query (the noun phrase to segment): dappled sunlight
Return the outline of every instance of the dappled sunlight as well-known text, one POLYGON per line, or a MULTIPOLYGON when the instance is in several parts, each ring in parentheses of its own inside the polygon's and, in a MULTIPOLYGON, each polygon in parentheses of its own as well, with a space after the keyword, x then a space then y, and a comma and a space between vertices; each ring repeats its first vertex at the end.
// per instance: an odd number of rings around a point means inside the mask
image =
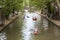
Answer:
POLYGON ((0 40, 7 40, 6 33, 5 32, 1 32, 0 35, 0 40))
POLYGON ((60 5, 59 7, 60 1, 58 0, 0 0, 0 40, 60 40, 60 26, 59 28, 60 24, 60 11, 59 13, 60 9, 60 5))
MULTIPOLYGON (((32 34, 34 34, 35 25, 36 25, 37 21, 35 21, 32 19, 33 17, 37 16, 38 19, 38 15, 26 13, 25 15, 24 22, 22 28, 22 34, 23 32, 22 36, 23 34, 23 39, 26 40, 35 40, 33 39, 32 38, 32 34), (35 15, 36 16, 34 16, 34 15, 35 15), (27 18, 27 16, 28 16, 28 17, 27 18)), ((39 17, 40 17, 40 16, 39 15, 39 17)), ((36 27, 36 28, 37 28, 38 27, 36 27)))

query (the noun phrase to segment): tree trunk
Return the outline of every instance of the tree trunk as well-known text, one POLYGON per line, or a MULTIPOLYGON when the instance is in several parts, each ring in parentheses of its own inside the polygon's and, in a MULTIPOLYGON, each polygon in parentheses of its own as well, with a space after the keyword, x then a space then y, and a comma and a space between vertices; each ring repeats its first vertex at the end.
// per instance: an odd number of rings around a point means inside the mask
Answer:
POLYGON ((1 12, 0 17, 0 26, 3 26, 5 22, 5 19, 3 14, 1 12))

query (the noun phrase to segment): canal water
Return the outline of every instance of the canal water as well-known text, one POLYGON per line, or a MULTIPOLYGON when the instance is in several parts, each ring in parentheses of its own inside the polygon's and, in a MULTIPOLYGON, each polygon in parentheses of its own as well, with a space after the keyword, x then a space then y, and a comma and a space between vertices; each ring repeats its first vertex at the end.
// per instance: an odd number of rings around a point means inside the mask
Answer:
POLYGON ((14 22, 7 26, 7 29, 6 27, 4 31, 0 33, 0 40, 60 40, 60 28, 55 25, 54 24, 50 22, 46 19, 35 13, 30 13, 32 14, 26 13, 24 15, 20 14, 20 17, 14 21, 14 22), (33 20, 33 17, 36 17, 38 19, 33 20))

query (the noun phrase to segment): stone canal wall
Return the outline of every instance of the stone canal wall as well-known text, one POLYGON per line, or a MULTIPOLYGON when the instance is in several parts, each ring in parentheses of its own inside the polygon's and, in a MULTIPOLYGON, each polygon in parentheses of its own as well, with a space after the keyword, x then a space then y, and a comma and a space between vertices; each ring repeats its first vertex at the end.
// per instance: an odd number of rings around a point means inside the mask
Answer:
POLYGON ((46 16, 48 15, 42 14, 41 15, 41 11, 37 11, 37 13, 48 20, 59 27, 60 27, 60 20, 55 20, 51 19, 48 17, 46 16))
POLYGON ((0 26, 0 32, 4 30, 10 23, 15 22, 13 21, 19 17, 19 15, 15 15, 15 16, 10 18, 9 20, 5 20, 5 22, 3 26, 0 26))

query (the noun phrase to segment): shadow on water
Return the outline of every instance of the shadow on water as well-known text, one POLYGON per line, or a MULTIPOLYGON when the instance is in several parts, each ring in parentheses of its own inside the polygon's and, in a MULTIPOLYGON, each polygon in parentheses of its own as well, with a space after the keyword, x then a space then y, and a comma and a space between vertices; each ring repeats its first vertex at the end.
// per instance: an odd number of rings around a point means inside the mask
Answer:
POLYGON ((60 40, 60 28, 59 28, 55 25, 47 20, 48 20, 40 16, 37 17, 39 20, 37 21, 33 21, 32 18, 30 14, 28 14, 30 16, 27 18, 24 19, 22 18, 24 16, 20 15, 20 17, 18 19, 14 21, 14 23, 12 23, 9 25, 7 27, 4 31, 0 33, 0 40, 60 40), (38 29, 38 34, 37 35, 34 35, 34 31, 36 27, 38 29), (30 18, 29 17, 30 17, 30 18))

